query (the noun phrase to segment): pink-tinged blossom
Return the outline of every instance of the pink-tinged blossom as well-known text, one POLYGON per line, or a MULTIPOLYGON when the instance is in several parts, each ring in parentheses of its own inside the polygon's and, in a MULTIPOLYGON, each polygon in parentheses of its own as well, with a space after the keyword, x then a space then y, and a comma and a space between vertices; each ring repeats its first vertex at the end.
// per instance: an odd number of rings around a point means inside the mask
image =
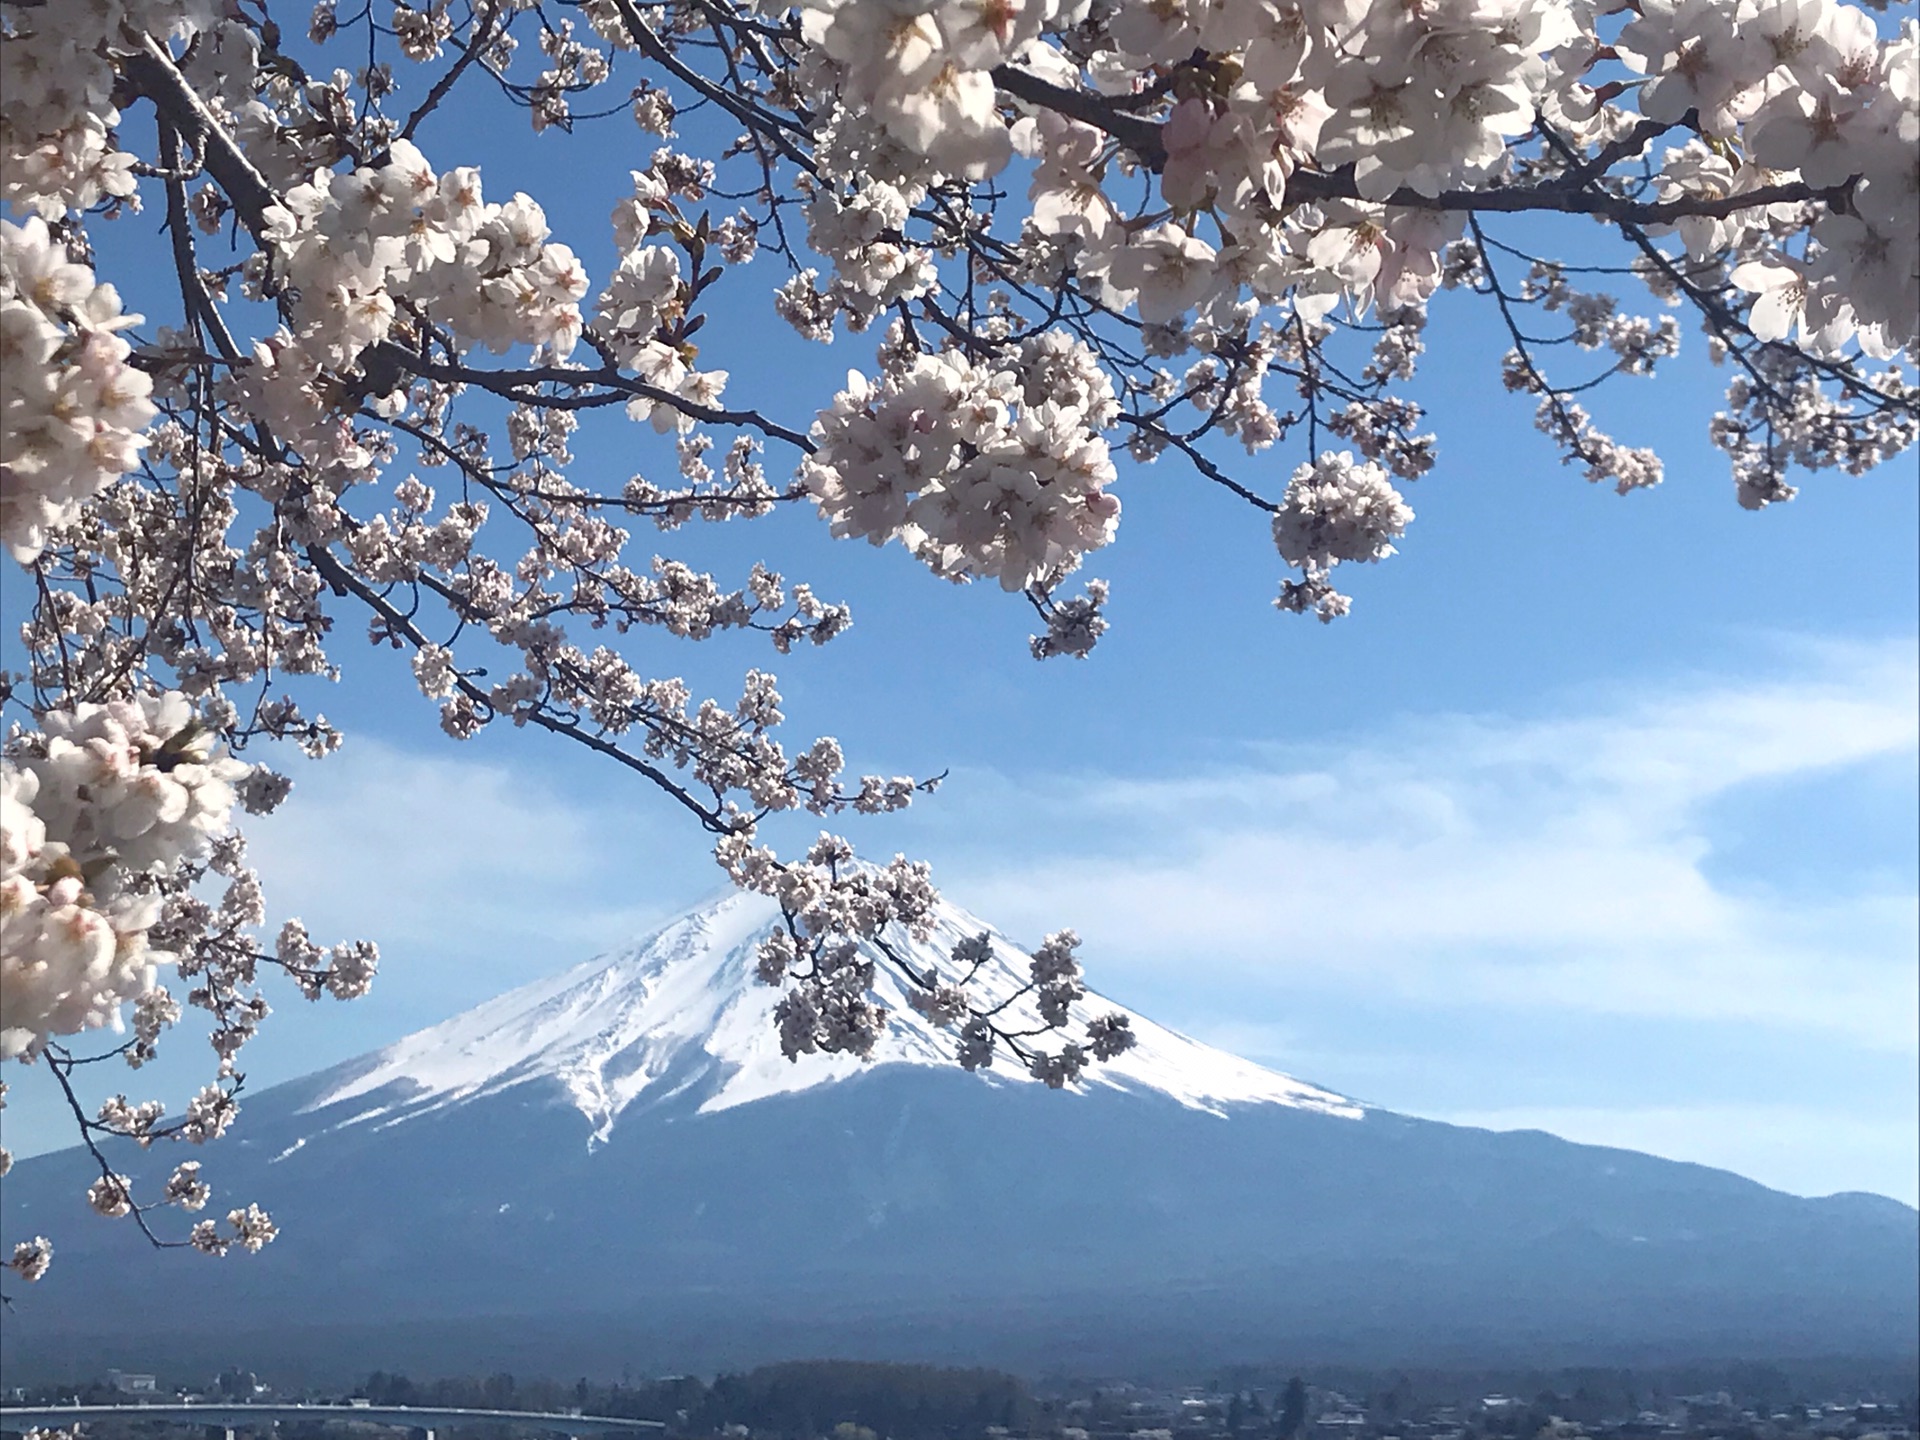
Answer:
POLYGON ((1294 472, 1272 524, 1275 546, 1289 564, 1322 571, 1342 562, 1372 563, 1395 553, 1392 542, 1401 537, 1414 516, 1378 464, 1356 461, 1351 452, 1327 452, 1294 472))
POLYGON ((5 415, 4 485, 0 485, 0 541, 21 564, 36 559, 56 528, 78 519, 83 505, 105 486, 138 465, 145 428, 155 415, 149 376, 128 363, 132 349, 119 332, 141 320, 123 313, 114 287, 96 283, 92 269, 72 262, 37 215, 18 225, 0 220, 0 412, 5 415))

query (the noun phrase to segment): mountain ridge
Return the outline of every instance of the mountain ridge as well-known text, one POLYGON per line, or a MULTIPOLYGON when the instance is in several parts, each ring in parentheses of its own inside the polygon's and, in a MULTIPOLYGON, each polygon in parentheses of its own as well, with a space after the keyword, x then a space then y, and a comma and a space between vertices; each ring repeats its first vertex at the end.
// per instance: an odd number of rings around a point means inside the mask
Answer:
MULTIPOLYGON (((702 904, 615 950, 491 1000, 339 1068, 352 1076, 319 1095, 308 1108, 316 1110, 396 1085, 409 1088, 408 1099, 383 1109, 400 1122, 451 1103, 544 1076, 563 1083, 604 1144, 621 1112, 636 1102, 661 1103, 695 1091, 702 1114, 846 1079, 878 1064, 953 1065, 953 1040, 906 1004, 903 982, 886 966, 876 974, 875 992, 890 1020, 871 1060, 813 1053, 790 1060, 780 1054, 772 1013, 781 991, 753 979, 753 947, 779 920, 772 900, 735 891, 702 904), (662 1095, 654 1084, 671 1074, 681 1086, 662 1095)), ((1137 1042, 1129 1052, 1087 1070, 1084 1086, 1157 1089, 1199 1109, 1246 1103, 1298 1104, 1352 1117, 1366 1108, 1347 1098, 1187 1037, 1091 991, 1072 1010, 1073 1023, 1116 1010, 1129 1016, 1137 1042)), ((931 940, 917 941, 895 927, 889 937, 893 949, 919 969, 947 967, 954 942, 984 933, 993 954, 971 988, 984 1005, 1005 1001, 1023 984, 1025 955, 1004 933, 945 901, 936 909, 931 940)), ((986 1076, 994 1082, 1036 1083, 1003 1061, 986 1076)))
MULTIPOLYGON (((1367 1363, 1527 1359, 1606 1363, 1655 1352, 1669 1356, 1906 1352, 1920 1346, 1920 1213, 1883 1196, 1792 1197, 1714 1168, 1568 1142, 1541 1132, 1491 1132, 1396 1115, 1225 1054, 1136 1016, 1140 1045, 1061 1094, 1008 1069, 972 1076, 881 978, 895 1021, 872 1064, 843 1056, 781 1059, 770 1016, 779 992, 751 981, 752 944, 772 911, 735 896, 355 1061, 249 1096, 239 1130, 207 1156, 216 1207, 258 1200, 280 1222, 282 1237, 259 1256, 214 1263, 148 1255, 133 1228, 86 1213, 87 1156, 76 1150, 22 1161, 0 1186, 7 1233, 55 1236, 55 1270, 31 1293, 37 1319, 9 1326, 10 1361, 100 1367, 155 1342, 147 1316, 168 1315, 171 1352, 230 1363, 236 1326, 265 1363, 363 1365, 475 1369, 467 1344, 527 1371, 709 1370, 807 1354, 1116 1370, 1177 1353, 1227 1364, 1296 1358, 1367 1363)), ((913 964, 939 963, 958 939, 987 930, 995 948, 985 993, 1019 984, 1027 957, 964 910, 947 909, 913 964)), ((150 1194, 180 1154, 126 1148, 113 1162, 150 1194)))

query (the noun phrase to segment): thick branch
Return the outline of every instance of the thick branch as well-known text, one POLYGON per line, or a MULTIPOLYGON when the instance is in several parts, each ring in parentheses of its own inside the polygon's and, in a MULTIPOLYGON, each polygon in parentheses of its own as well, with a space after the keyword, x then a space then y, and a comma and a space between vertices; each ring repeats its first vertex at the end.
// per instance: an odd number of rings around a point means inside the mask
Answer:
MULTIPOLYGON (((1655 203, 1638 202, 1586 186, 1601 173, 1593 167, 1602 160, 1609 165, 1641 148, 1650 137, 1643 126, 1593 162, 1579 168, 1572 184, 1567 176, 1536 185, 1473 190, 1449 190, 1430 196, 1403 186, 1382 199, 1360 195, 1351 165, 1332 171, 1299 169, 1288 178, 1285 198, 1289 203, 1373 199, 1390 206, 1433 211, 1499 213, 1542 212, 1592 215, 1622 223, 1656 227, 1690 217, 1723 218, 1739 212, 1782 203, 1836 200, 1845 187, 1820 189, 1798 181, 1716 198, 1691 198, 1655 203)), ((1062 87, 1005 64, 990 72, 997 86, 1014 98, 1055 112, 1101 130, 1135 153, 1150 170, 1160 171, 1167 158, 1162 138, 1163 124, 1123 112, 1107 98, 1092 91, 1062 87)))
POLYGON ((167 122, 203 157, 205 170, 213 175, 232 202, 249 232, 264 243, 265 211, 279 200, 272 187, 231 139, 186 80, 163 45, 149 35, 143 37, 143 49, 124 58, 124 72, 134 88, 149 99, 167 122))
POLYGON ((996 86, 1015 98, 1065 116, 1103 131, 1131 150, 1151 169, 1158 173, 1167 158, 1161 139, 1162 124, 1124 113, 1096 92, 1062 87, 1013 66, 1001 65, 989 72, 996 86))

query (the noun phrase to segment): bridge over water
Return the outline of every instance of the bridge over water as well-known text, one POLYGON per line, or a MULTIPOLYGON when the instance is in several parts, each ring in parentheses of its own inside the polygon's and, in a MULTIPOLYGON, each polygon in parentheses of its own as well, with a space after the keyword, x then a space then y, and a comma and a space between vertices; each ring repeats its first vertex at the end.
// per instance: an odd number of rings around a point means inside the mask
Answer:
POLYGON ((218 1402, 51 1406, 0 1406, 0 1434, 21 1434, 34 1428, 63 1429, 103 1420, 158 1422, 206 1429, 211 1436, 224 1430, 224 1440, 235 1440, 237 1431, 267 1428, 282 1420, 368 1424, 407 1431, 410 1435, 435 1440, 436 1428, 471 1425, 502 1426, 575 1440, 609 1436, 633 1436, 665 1429, 661 1421, 564 1413, 402 1406, 315 1404, 223 1404, 218 1402))

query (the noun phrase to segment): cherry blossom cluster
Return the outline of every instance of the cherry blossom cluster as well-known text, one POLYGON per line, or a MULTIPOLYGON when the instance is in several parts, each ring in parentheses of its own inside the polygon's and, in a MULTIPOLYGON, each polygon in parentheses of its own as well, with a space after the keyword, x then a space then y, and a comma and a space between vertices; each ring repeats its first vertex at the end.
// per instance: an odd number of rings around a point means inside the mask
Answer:
POLYGON ((849 3, 801 6, 801 34, 832 66, 847 107, 865 114, 891 139, 949 174, 978 178, 997 173, 1011 157, 1011 145, 990 70, 1021 53, 1049 25, 1074 22, 1053 5, 993 6, 956 0, 903 12, 860 0, 849 3))
POLYGON ((1396 553, 1392 541, 1401 537, 1414 515, 1378 464, 1356 460, 1351 452, 1327 452, 1295 470, 1272 521, 1273 542, 1284 560, 1304 571, 1305 582, 1290 582, 1277 603, 1282 609, 1312 608, 1324 622, 1344 612, 1348 600, 1325 582, 1329 572, 1342 562, 1371 563, 1396 553))
POLYGON ((353 365, 365 350, 388 339, 401 305, 424 309, 462 338, 501 354, 517 345, 531 345, 564 359, 578 342, 582 321, 578 305, 590 282, 567 246, 550 242, 542 208, 522 194, 501 205, 484 202, 478 171, 463 167, 438 176, 411 141, 396 140, 383 164, 340 175, 321 169, 264 212, 272 258, 271 281, 296 296, 292 309, 299 341, 335 369, 353 365))
POLYGON ((149 933, 160 919, 163 906, 148 881, 172 875, 181 862, 202 858, 230 824, 237 797, 232 786, 252 768, 217 752, 183 696, 175 693, 88 705, 43 716, 44 732, 18 741, 0 771, 0 872, 0 995, 4 995, 6 1022, 0 1033, 0 1059, 37 1054, 51 1038, 116 1024, 120 1005, 155 991, 156 965, 173 958, 149 947, 149 933))
POLYGON ((191 34, 214 26, 222 9, 216 0, 102 0, 82 6, 9 7, 4 20, 6 43, 0 50, 0 90, 7 98, 0 119, 0 200, 55 221, 71 210, 87 210, 102 200, 128 200, 136 194, 135 156, 119 149, 114 136, 122 118, 112 99, 117 76, 111 48, 125 44, 129 35, 191 34))
MULTIPOLYGON (((36 1236, 32 1240, 17 1242, 5 1266, 30 1284, 43 1278, 50 1266, 53 1252, 52 1242, 43 1236, 36 1236)), ((74 1432, 41 1431, 46 1435, 70 1434, 74 1432)))
MULTIPOLYGON (((209 1217, 193 1224, 187 1243, 193 1248, 209 1255, 222 1255, 235 1246, 256 1253, 277 1236, 277 1229, 268 1215, 255 1204, 231 1210, 226 1217, 231 1235, 222 1235, 216 1222, 209 1217)), ((136 1213, 132 1181, 125 1175, 107 1172, 91 1184, 86 1196, 92 1209, 105 1218, 122 1218, 136 1213)), ((204 1208, 211 1197, 210 1187, 198 1178, 198 1162, 186 1162, 176 1168, 164 1184, 162 1203, 193 1212, 204 1208)))
POLYGON ((935 288, 939 277, 934 257, 926 249, 903 243, 912 211, 926 199, 926 187, 914 184, 896 185, 860 174, 844 193, 838 188, 822 188, 806 207, 808 247, 834 264, 832 283, 822 291, 816 291, 814 271, 802 272, 807 279, 798 293, 807 303, 796 308, 796 314, 840 312, 852 330, 863 330, 889 308, 920 298, 935 288))
MULTIPOLYGON (((1035 226, 1083 245, 1082 267, 1134 302, 1141 320, 1158 324, 1242 284, 1269 299, 1295 289, 1311 309, 1343 297, 1365 306, 1380 257, 1410 279, 1433 269, 1438 235, 1374 242, 1368 231, 1392 236, 1410 217, 1378 201, 1425 199, 1502 180, 1513 165, 1512 142, 1548 124, 1568 142, 1619 140, 1635 117, 1605 102, 1624 87, 1594 82, 1602 50, 1649 77, 1639 114, 1662 130, 1687 122, 1722 152, 1678 150, 1662 179, 1672 195, 1738 194, 1798 177, 1816 192, 1852 185, 1845 207, 1817 221, 1817 258, 1797 262, 1771 246, 1733 281, 1764 296, 1755 333, 1777 339, 1809 315, 1808 333, 1828 349, 1859 332, 1869 353, 1886 356, 1913 338, 1912 226, 1915 85, 1914 26, 1884 40, 1866 12, 1826 0, 1676 0, 1645 7, 1611 37, 1598 25, 1605 12, 1552 0, 1476 0, 1410 7, 1387 0, 1323 0, 1275 5, 1253 0, 1120 5, 1089 44, 1084 7, 986 5, 955 0, 903 18, 879 0, 805 6, 802 33, 832 61, 835 93, 944 175, 991 175, 1018 149, 1036 159, 1030 190, 1035 226), (1174 216, 1152 227, 1132 223, 1108 186, 1111 136, 1159 171, 1159 192, 1174 216), (1299 170, 1350 173, 1352 196, 1301 214, 1288 183, 1299 170), (1068 101, 1093 94, 1124 99, 1171 77, 1160 104, 1101 107, 1068 101), (1188 215, 1218 217, 1227 246, 1203 240, 1188 215), (1005 94, 1034 107, 1009 130, 1004 121, 1005 94), (1066 93, 1045 109, 1046 86, 1066 93)), ((1764 203, 1716 233, 1696 221, 1688 235, 1729 245, 1728 228, 1766 230, 1764 203)))
POLYGON ((50 528, 76 520, 83 503, 138 463, 144 431, 155 415, 149 376, 130 364, 131 348, 120 333, 142 319, 124 312, 114 286, 98 283, 91 268, 75 263, 39 216, 16 225, 0 220, 0 415, 4 416, 6 447, 0 462, 0 539, 16 560, 26 563, 38 557, 50 528))
POLYGON ((803 465, 803 480, 837 536, 858 536, 878 545, 898 538, 937 573, 954 578, 991 577, 1011 592, 1074 566, 1083 554, 1108 544, 1117 529, 1120 505, 1107 489, 1116 476, 1105 438, 1094 427, 1112 414, 1112 393, 1098 367, 1085 367, 1083 390, 1055 383, 1054 368, 1073 369, 1072 359, 1044 346, 1019 369, 972 365, 955 353, 918 356, 910 368, 885 370, 876 385, 857 372, 813 426, 814 452, 803 465))
MULTIPOLYGON (((0 1057, 44 1063, 75 1105, 69 1038, 103 1028, 133 1033, 115 1048, 136 1069, 155 1055, 160 1035, 181 1019, 182 1007, 157 976, 163 967, 190 984, 189 1003, 212 1014, 220 1075, 192 1098, 178 1120, 167 1121, 161 1103, 111 1096, 81 1131, 101 1168, 87 1198, 97 1214, 134 1217, 149 1235, 146 1212, 165 1206, 202 1209, 211 1193, 196 1161, 179 1164, 155 1202, 136 1203, 130 1179, 112 1169, 97 1140, 112 1137, 146 1147, 159 1140, 203 1143, 220 1138, 238 1114, 235 1056, 266 1014, 265 1002, 247 991, 260 960, 251 935, 265 917, 257 877, 241 863, 245 843, 231 828, 240 807, 261 811, 284 787, 254 783, 260 770, 226 755, 182 694, 170 691, 47 713, 40 732, 16 734, 0 767, 0 1008, 0 1057), (216 874, 230 882, 216 907, 200 897, 203 883, 216 874)), ((278 961, 314 996, 325 990, 343 999, 364 992, 377 962, 371 946, 342 946, 322 956, 294 922, 282 936, 278 961)), ((229 1235, 203 1220, 180 1242, 209 1254, 258 1249, 274 1237, 269 1217, 252 1205, 229 1214, 229 1235)), ((30 1281, 46 1273, 51 1247, 38 1240, 17 1246, 12 1268, 30 1281)))
POLYGON ((908 943, 930 939, 937 896, 927 866, 898 856, 887 866, 859 863, 846 840, 823 832, 801 863, 781 864, 767 849, 739 840, 721 845, 722 862, 740 885, 778 898, 786 923, 760 944, 755 969, 760 982, 787 988, 774 1010, 784 1055, 847 1053, 869 1058, 888 1024, 889 1012, 872 998, 877 971, 884 963, 902 980, 909 1005, 938 1028, 957 1032, 956 1059, 967 1070, 987 1068, 999 1054, 1010 1054, 1035 1078, 1056 1089, 1077 1081, 1090 1061, 1111 1059, 1135 1044, 1128 1018, 1117 1012, 1084 1019, 1086 1041, 1067 1040, 1051 1048, 1033 1044, 1037 1037, 1066 1031, 1085 993, 1072 930, 1050 935, 1027 960, 1028 978, 1008 989, 1004 969, 988 987, 986 1003, 976 998, 976 984, 997 958, 989 935, 966 936, 951 949, 951 973, 918 969, 907 955, 908 943))
POLYGON ((1103 611, 1111 589, 1105 581, 1093 580, 1086 583, 1082 595, 1062 598, 1050 593, 1034 597, 1036 605, 1047 626, 1046 634, 1030 637, 1030 647, 1037 660, 1062 655, 1085 659, 1109 627, 1103 611))
POLYGON ((1690 115, 1701 139, 1669 151, 1663 173, 1671 194, 1734 194, 1794 175, 1818 192, 1846 189, 1845 204, 1790 226, 1810 243, 1799 253, 1780 242, 1765 211, 1739 211, 1717 223, 1682 228, 1691 253, 1700 258, 1730 250, 1751 255, 1729 273, 1733 284, 1757 296, 1748 322, 1763 341, 1796 336, 1812 354, 1838 355, 1852 339, 1870 356, 1885 360, 1914 342, 1920 314, 1920 240, 1911 221, 1920 196, 1913 155, 1920 133, 1920 24, 1909 18, 1894 38, 1884 39, 1866 11, 1824 0, 1739 0, 1731 5, 1684 0, 1645 9, 1622 28, 1614 49, 1633 69, 1652 77, 1638 103, 1648 120, 1675 125, 1690 115))

